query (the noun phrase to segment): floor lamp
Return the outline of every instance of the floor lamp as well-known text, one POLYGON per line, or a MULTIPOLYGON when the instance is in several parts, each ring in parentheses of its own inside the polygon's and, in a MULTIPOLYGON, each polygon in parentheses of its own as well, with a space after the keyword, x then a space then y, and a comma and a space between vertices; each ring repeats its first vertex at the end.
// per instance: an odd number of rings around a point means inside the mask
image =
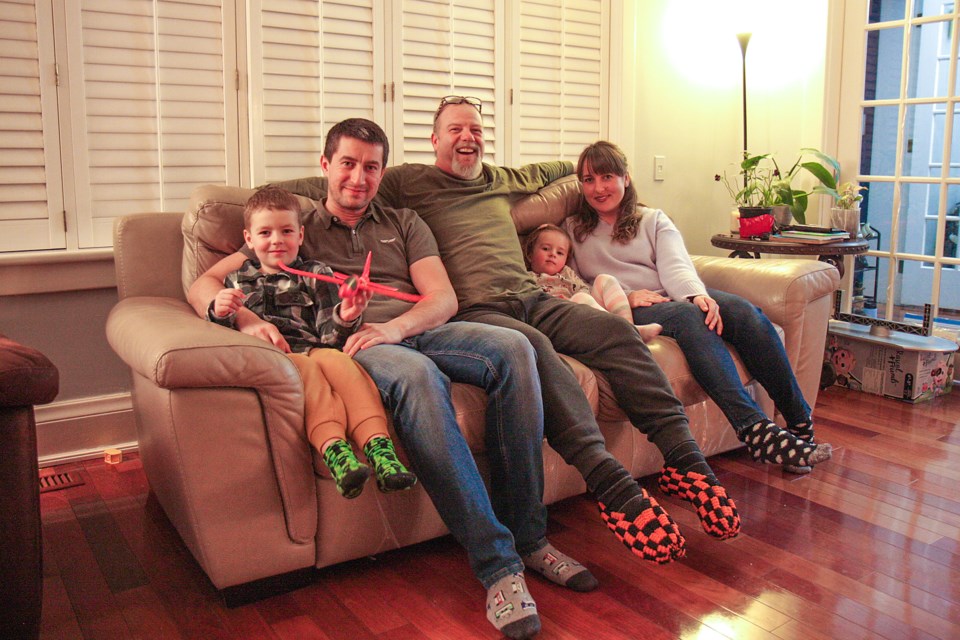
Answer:
POLYGON ((737 39, 741 48, 742 58, 742 107, 743 129, 743 154, 745 160, 748 156, 747 117, 747 107, 746 58, 747 49, 752 33, 747 32, 737 34, 737 39))

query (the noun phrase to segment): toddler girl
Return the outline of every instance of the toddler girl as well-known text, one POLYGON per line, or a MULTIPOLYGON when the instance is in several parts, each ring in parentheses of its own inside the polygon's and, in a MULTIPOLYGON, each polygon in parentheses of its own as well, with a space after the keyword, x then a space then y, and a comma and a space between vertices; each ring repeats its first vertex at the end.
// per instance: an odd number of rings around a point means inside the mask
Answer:
MULTIPOLYGON (((525 257, 541 288, 548 294, 619 315, 633 323, 631 308, 626 295, 616 278, 607 274, 598 274, 591 287, 566 263, 570 253, 571 239, 566 230, 551 224, 542 224, 528 236, 524 248, 525 257)), ((635 325, 642 339, 646 342, 660 334, 662 330, 661 324, 635 325)))

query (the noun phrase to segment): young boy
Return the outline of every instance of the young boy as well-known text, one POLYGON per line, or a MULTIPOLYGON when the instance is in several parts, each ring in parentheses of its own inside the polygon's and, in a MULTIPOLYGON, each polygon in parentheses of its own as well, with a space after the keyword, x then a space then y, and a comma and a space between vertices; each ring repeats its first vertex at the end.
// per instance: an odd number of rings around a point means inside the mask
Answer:
POLYGON ((358 497, 371 473, 371 468, 357 459, 347 439, 361 446, 376 475, 379 489, 385 493, 406 489, 416 484, 416 476, 407 470, 397 457, 387 430, 386 418, 378 390, 363 368, 341 350, 346 340, 361 324, 361 316, 372 294, 364 290, 337 303, 337 285, 283 271, 281 264, 303 271, 332 275, 330 268, 317 261, 303 261, 297 256, 305 234, 299 219, 299 203, 295 196, 281 188, 267 187, 258 191, 248 200, 244 212, 244 239, 258 259, 246 261, 240 269, 226 276, 225 285, 210 304, 208 319, 233 328, 236 312, 242 305, 277 327, 287 343, 282 345, 302 376, 305 394, 305 421, 308 440, 321 454, 341 494, 348 499, 358 497))

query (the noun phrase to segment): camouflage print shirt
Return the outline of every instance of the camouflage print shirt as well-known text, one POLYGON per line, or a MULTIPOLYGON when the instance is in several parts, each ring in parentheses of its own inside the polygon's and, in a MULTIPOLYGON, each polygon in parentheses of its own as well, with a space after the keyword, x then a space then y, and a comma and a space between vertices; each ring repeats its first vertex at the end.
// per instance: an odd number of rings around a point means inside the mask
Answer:
MULTIPOLYGON (((261 273, 258 260, 248 259, 240 269, 228 275, 224 280, 225 287, 240 289, 246 296, 243 305, 278 328, 293 352, 304 352, 317 347, 342 348, 347 338, 361 325, 362 317, 348 324, 340 319, 338 289, 336 284, 284 272, 273 274, 261 273)), ((332 276, 331 269, 319 261, 304 261, 299 257, 288 266, 300 270, 332 276)), ((223 318, 214 315, 212 302, 207 318, 224 326, 235 327, 235 313, 223 318)))

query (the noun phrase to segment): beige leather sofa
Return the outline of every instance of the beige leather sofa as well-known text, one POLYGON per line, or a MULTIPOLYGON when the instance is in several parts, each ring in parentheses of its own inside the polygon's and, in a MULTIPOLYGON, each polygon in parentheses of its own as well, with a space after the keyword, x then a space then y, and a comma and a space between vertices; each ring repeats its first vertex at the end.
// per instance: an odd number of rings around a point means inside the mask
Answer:
MULTIPOLYGON (((331 480, 315 475, 313 455, 302 430, 302 384, 290 360, 267 343, 200 319, 185 301, 184 289, 217 260, 242 245, 242 206, 253 190, 219 186, 196 188, 186 214, 154 213, 122 217, 114 229, 119 302, 108 317, 107 332, 110 345, 131 368, 140 452, 151 488, 182 538, 214 585, 228 596, 242 592, 244 583, 375 554, 442 535, 447 532, 422 488, 385 496, 369 486, 355 501, 342 499, 331 480)), ((815 403, 832 294, 840 282, 834 267, 808 260, 743 260, 697 256, 693 260, 707 285, 749 297, 782 329, 787 350, 810 405, 815 403)), ((650 347, 686 408, 694 433, 708 456, 740 446, 726 420, 694 381, 674 341, 658 337, 650 347)), ((637 477, 657 472, 663 462, 658 451, 628 423, 613 401, 607 384, 590 370, 570 360, 596 412, 609 449, 637 477)), ((560 222, 577 197, 577 182, 568 177, 517 203, 513 212, 521 234, 544 222, 560 222)), ((454 384, 453 394, 460 424, 482 468, 483 393, 477 388, 454 384)), ((547 504, 584 491, 583 479, 544 444, 547 504)), ((749 385, 768 412, 772 405, 762 389, 749 385)), ((309 225, 314 205, 302 199, 305 221, 309 225)))

